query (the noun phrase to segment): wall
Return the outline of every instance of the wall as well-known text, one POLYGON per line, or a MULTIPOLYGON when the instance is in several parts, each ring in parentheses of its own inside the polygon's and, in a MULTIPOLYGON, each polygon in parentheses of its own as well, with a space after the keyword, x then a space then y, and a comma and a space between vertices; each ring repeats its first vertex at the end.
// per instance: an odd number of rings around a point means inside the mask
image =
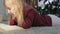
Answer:
POLYGON ((2 15, 4 20, 6 20, 8 16, 8 14, 6 10, 5 9, 4 5, 3 4, 3 0, 0 0, 0 15, 2 15))

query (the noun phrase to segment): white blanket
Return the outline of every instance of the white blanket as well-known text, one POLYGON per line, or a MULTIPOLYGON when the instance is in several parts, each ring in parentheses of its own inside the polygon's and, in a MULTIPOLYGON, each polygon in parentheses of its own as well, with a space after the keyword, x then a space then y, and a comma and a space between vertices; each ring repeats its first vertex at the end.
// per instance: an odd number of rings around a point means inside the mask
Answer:
POLYGON ((23 30, 17 30, 5 32, 1 32, 0 34, 60 34, 60 26, 57 26, 53 27, 33 27, 29 29, 23 30))
POLYGON ((22 30, 23 28, 13 25, 15 26, 12 26, 4 24, 0 24, 0 31, 4 31, 2 32, 6 31, 17 30, 22 30))
POLYGON ((50 15, 47 16, 50 16, 52 20, 52 25, 55 26, 59 25, 60 27, 60 18, 55 15, 48 14, 50 15))

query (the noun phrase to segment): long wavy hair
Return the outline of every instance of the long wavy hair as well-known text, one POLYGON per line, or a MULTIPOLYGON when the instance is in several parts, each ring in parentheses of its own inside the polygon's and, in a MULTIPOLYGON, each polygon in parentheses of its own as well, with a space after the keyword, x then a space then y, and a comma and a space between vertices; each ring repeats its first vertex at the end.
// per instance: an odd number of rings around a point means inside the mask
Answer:
POLYGON ((23 1, 21 0, 4 0, 4 4, 6 8, 9 7, 11 8, 12 6, 16 12, 15 11, 15 15, 11 17, 15 17, 14 16, 17 18, 17 21, 18 25, 22 24, 24 20, 23 15, 23 1))

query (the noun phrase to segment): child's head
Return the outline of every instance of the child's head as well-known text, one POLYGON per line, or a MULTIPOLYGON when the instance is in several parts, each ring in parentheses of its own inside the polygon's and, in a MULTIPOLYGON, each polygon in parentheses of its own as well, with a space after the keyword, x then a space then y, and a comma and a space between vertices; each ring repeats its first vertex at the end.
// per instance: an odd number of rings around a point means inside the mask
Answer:
POLYGON ((4 0, 4 4, 7 9, 8 9, 8 13, 11 14, 15 14, 15 12, 19 12, 23 10, 23 5, 21 0, 4 0))
POLYGON ((14 15, 11 17, 16 17, 17 18, 17 22, 22 22, 23 20, 23 4, 22 0, 4 0, 4 5, 7 9, 9 14, 14 15))

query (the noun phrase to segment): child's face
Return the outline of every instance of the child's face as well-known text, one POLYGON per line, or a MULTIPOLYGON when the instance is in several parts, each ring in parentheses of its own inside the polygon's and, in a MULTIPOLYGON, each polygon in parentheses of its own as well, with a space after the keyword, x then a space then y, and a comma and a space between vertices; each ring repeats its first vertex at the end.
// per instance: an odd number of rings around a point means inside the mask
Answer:
POLYGON ((10 8, 12 9, 7 9, 9 14, 15 14, 15 12, 14 8, 10 8))

